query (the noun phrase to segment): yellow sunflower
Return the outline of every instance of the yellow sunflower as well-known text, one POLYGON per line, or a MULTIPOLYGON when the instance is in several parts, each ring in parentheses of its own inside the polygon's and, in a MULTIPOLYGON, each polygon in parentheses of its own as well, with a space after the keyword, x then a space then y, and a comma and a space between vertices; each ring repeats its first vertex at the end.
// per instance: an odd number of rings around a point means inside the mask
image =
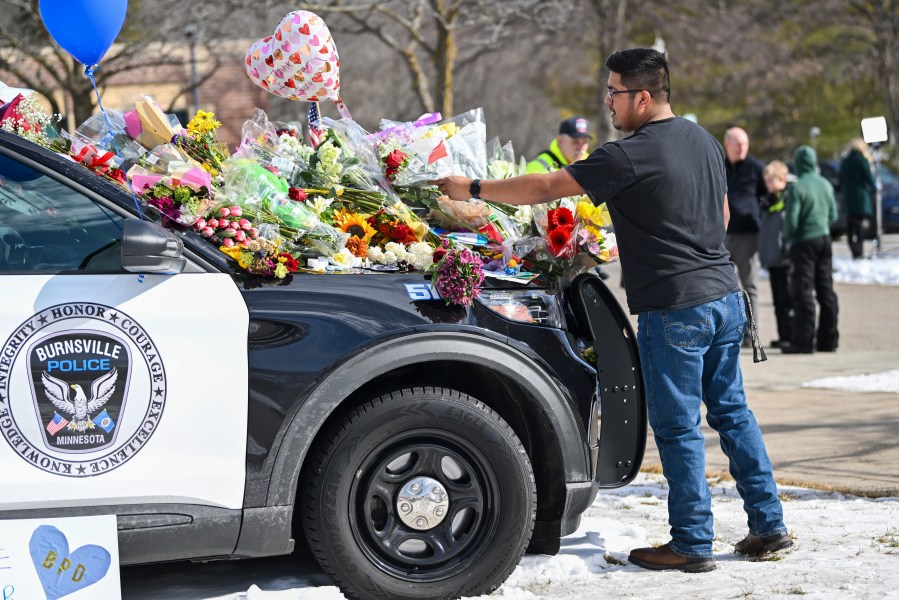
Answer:
POLYGON ((366 222, 365 218, 357 213, 349 212, 344 209, 338 209, 334 214, 335 225, 342 231, 358 238, 367 245, 371 238, 375 235, 376 231, 366 222))

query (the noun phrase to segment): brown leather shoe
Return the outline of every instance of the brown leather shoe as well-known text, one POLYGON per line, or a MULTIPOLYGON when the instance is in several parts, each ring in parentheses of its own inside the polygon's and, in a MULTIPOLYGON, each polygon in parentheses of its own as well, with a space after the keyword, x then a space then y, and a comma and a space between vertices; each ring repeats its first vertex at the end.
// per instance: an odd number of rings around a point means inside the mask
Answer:
POLYGON ((705 558, 686 557, 676 553, 670 548, 668 544, 658 547, 637 548, 631 551, 628 558, 629 562, 644 568, 654 570, 680 570, 693 573, 706 572, 716 569, 715 559, 711 557, 705 558))
POLYGON ((750 534, 745 538, 735 544, 735 549, 736 553, 744 555, 757 557, 789 548, 793 546, 793 542, 788 534, 775 534, 761 537, 750 534))

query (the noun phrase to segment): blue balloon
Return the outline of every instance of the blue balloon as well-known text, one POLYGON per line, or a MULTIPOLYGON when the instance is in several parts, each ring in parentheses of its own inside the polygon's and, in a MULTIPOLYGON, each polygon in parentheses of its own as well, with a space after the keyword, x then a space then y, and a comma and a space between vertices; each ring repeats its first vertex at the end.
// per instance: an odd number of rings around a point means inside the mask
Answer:
POLYGON ((58 44, 77 60, 87 66, 97 65, 114 42, 123 25, 127 10, 127 0, 40 0, 39 7, 41 17, 49 33, 58 44))

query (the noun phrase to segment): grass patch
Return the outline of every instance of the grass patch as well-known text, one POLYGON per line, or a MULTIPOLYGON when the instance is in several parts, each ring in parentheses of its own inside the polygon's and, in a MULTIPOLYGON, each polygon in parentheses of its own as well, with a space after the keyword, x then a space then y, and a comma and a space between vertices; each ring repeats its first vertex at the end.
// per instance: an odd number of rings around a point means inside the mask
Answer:
POLYGON ((875 545, 877 549, 891 556, 899 555, 899 531, 892 529, 887 531, 884 535, 875 540, 879 546, 875 545))
POLYGON ((807 593, 801 586, 797 585, 793 585, 785 589, 776 588, 771 591, 776 594, 793 595, 804 595, 807 593))
POLYGON ((625 566, 627 562, 616 558, 607 552, 604 556, 604 559, 608 564, 612 565, 625 566))
POLYGON ((769 553, 764 555, 752 557, 748 557, 745 559, 749 562, 777 562, 783 559, 785 557, 779 553, 769 553))
POLYGON ((885 546, 892 548, 899 548, 899 531, 891 530, 884 535, 877 539, 878 542, 885 546))

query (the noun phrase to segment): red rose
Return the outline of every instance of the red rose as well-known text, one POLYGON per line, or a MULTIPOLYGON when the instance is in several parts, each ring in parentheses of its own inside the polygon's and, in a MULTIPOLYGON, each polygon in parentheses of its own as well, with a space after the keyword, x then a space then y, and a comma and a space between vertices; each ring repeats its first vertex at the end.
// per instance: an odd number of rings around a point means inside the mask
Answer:
POLYGON ((307 195, 303 189, 299 188, 295 188, 291 187, 289 190, 288 195, 290 199, 299 202, 303 201, 307 199, 307 195))
POLYGON ((387 156, 385 160, 386 166, 393 169, 397 169, 403 165, 408 155, 397 149, 393 149, 387 156))
POLYGON ((434 250, 433 257, 433 262, 436 263, 440 261, 443 258, 447 251, 447 248, 439 247, 434 250))

